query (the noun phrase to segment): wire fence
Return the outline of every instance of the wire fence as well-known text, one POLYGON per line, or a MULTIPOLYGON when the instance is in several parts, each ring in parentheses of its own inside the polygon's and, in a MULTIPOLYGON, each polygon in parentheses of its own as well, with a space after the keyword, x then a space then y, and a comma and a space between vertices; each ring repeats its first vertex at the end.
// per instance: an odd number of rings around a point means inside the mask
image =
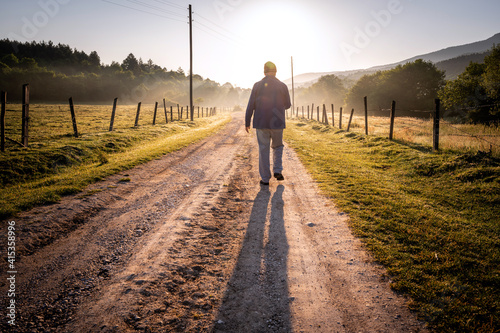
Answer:
MULTIPOLYGON (((420 145, 433 148, 434 150, 445 149, 471 151, 482 151, 489 152, 495 155, 500 155, 500 129, 498 124, 491 125, 460 123, 456 123, 456 119, 440 113, 440 101, 436 99, 436 110, 412 110, 395 108, 395 103, 391 109, 378 108, 380 109, 368 108, 366 103, 364 115, 354 114, 354 109, 347 110, 343 108, 335 109, 332 103, 329 108, 325 104, 300 106, 286 116, 297 119, 306 119, 330 125, 341 130, 364 133, 370 135, 388 136, 392 140, 396 140, 420 145), (418 116, 405 116, 409 114, 418 114, 418 116)), ((468 107, 460 110, 464 114, 468 111, 478 109, 474 107, 468 107)), ((484 107, 494 107, 498 108, 498 104, 492 104, 484 107)))
POLYGON ((226 109, 222 107, 193 106, 167 105, 166 100, 152 104, 144 105, 140 102, 136 105, 119 105, 118 98, 115 98, 112 105, 75 105, 70 97, 68 105, 56 104, 36 104, 30 105, 29 98, 29 85, 24 85, 22 104, 7 104, 7 92, 1 92, 0 135, 1 151, 5 152, 7 147, 28 147, 33 143, 38 145, 71 136, 76 138, 90 134, 94 135, 132 128, 136 129, 148 126, 153 129, 155 125, 165 124, 182 121, 192 121, 196 118, 204 118, 213 116, 226 109))

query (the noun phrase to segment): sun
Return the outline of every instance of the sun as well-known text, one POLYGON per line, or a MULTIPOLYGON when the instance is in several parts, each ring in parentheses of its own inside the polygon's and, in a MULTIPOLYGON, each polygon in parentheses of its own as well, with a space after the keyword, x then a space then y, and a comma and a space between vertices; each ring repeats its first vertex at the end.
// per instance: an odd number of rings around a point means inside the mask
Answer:
POLYGON ((291 1, 285 2, 263 2, 259 1, 244 7, 244 14, 239 16, 239 20, 235 26, 236 33, 242 38, 243 49, 239 56, 238 62, 243 63, 247 66, 259 66, 267 61, 274 61, 278 66, 278 77, 287 78, 291 76, 290 64, 291 56, 305 58, 311 52, 318 52, 310 46, 316 45, 319 33, 315 29, 314 18, 309 14, 309 10, 304 6, 291 1))

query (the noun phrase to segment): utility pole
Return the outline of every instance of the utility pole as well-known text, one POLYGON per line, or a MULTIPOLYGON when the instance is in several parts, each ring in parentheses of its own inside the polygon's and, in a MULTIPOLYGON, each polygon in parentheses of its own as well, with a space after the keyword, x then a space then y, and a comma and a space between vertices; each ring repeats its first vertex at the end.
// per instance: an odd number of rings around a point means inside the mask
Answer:
POLYGON ((193 57, 192 36, 192 7, 190 3, 188 8, 189 12, 189 32, 190 54, 190 79, 189 77, 190 83, 190 120, 192 121, 194 120, 194 116, 193 95, 193 57))
POLYGON ((293 63, 293 55, 291 58, 291 68, 292 84, 292 113, 291 111, 292 116, 295 109, 294 102, 294 80, 293 63))

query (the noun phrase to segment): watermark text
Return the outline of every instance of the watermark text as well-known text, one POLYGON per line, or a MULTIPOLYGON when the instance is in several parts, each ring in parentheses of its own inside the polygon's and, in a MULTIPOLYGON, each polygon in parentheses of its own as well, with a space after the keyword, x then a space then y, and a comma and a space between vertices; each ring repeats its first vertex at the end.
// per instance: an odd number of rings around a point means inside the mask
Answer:
POLYGON ((8 288, 7 293, 8 302, 7 309, 7 320, 9 325, 15 326, 16 322, 16 277, 17 273, 16 266, 16 225, 15 221, 9 221, 7 227, 7 260, 8 264, 7 277, 7 284, 8 288))

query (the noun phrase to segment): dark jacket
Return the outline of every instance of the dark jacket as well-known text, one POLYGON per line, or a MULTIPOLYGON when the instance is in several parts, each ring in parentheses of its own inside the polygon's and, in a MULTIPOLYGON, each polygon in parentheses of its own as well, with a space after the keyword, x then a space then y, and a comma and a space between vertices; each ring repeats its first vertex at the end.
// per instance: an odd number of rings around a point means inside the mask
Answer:
POLYGON ((252 116, 254 116, 253 121, 253 128, 260 129, 285 129, 285 110, 291 107, 291 105, 288 87, 278 79, 275 77, 270 75, 265 77, 260 81, 254 84, 246 111, 245 124, 246 128, 250 126, 252 116))

